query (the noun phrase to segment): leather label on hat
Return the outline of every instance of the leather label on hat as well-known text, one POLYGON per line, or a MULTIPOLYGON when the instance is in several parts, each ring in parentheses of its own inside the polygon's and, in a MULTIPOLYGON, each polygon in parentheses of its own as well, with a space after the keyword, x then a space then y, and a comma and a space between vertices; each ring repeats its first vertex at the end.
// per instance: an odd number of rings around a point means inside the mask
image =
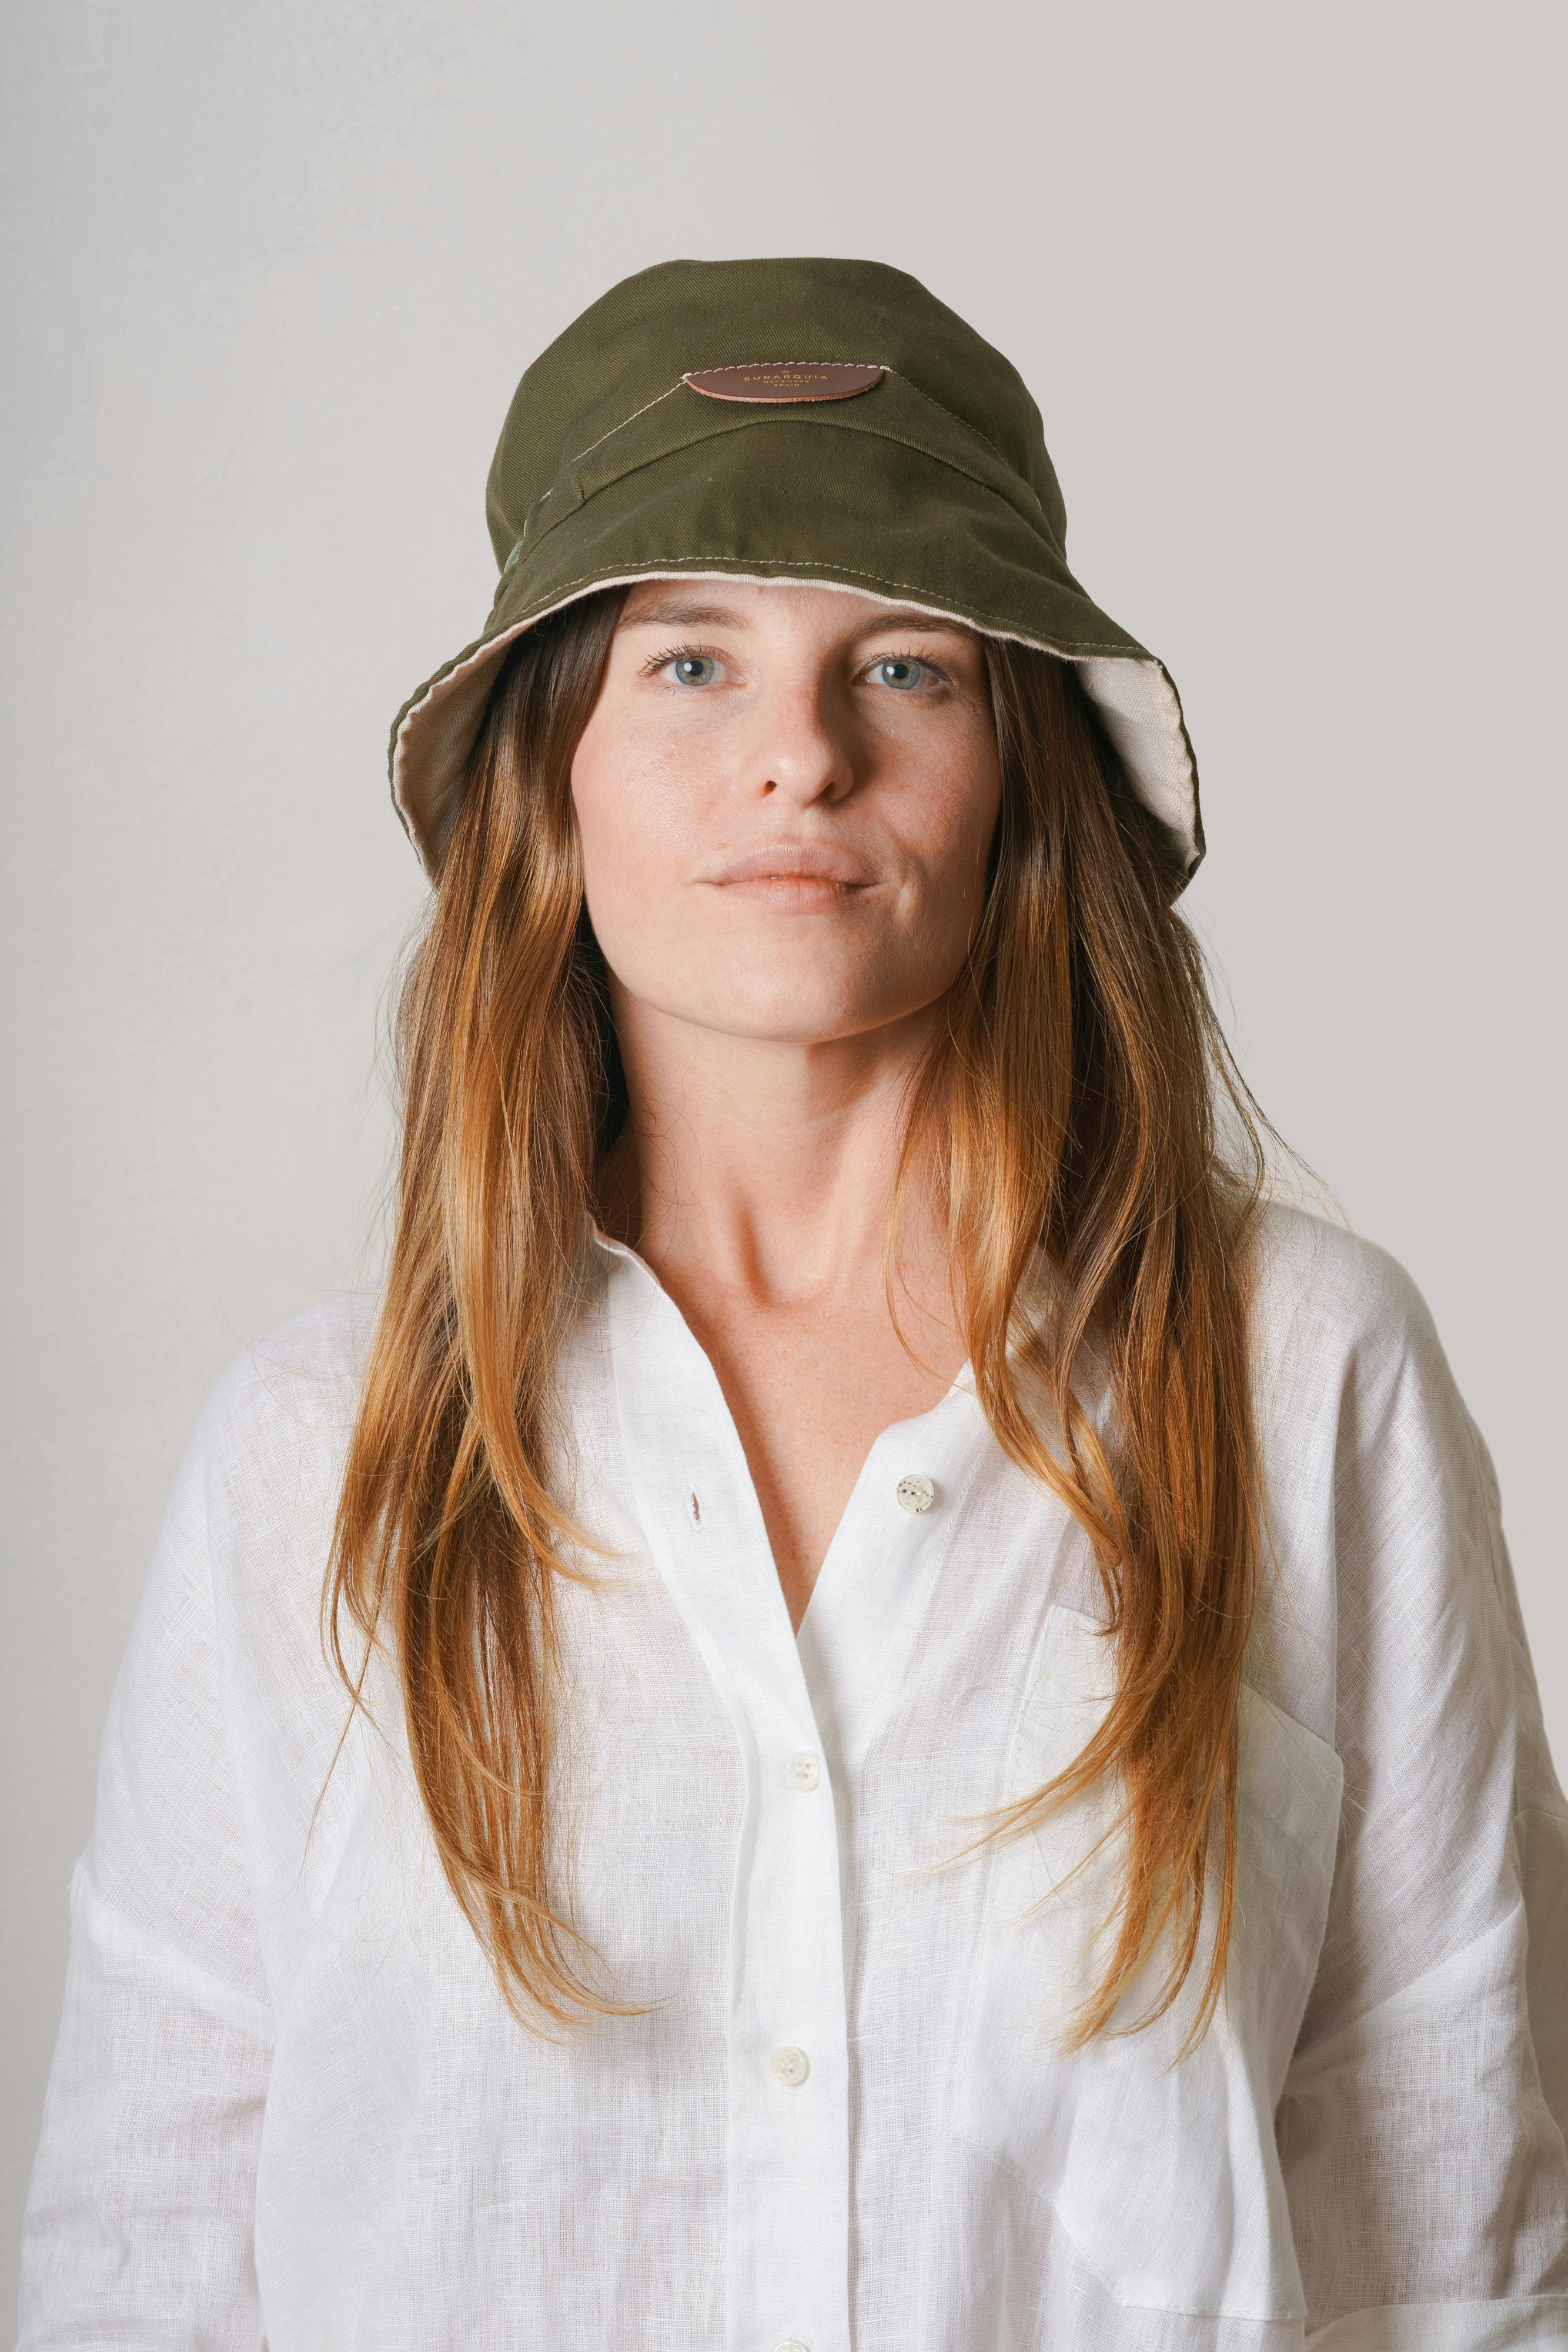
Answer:
POLYGON ((886 370, 881 364, 779 362, 748 363, 691 371, 682 380, 693 390, 713 398, 750 403, 784 403, 831 400, 850 397, 871 389, 881 381, 886 370))

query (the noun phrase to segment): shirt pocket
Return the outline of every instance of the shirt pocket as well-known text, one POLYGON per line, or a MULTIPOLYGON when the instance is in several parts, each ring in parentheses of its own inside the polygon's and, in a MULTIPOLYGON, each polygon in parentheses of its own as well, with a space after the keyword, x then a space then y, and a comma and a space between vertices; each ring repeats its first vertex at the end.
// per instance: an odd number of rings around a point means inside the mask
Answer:
MULTIPOLYGON (((1334 1866, 1343 1770, 1330 1746, 1245 1684, 1241 1689, 1236 1906, 1224 1995, 1202 2041, 1177 2061, 1207 1981, 1219 1857, 1211 1857, 1210 1893, 1194 1967, 1170 2011, 1139 2032, 1116 2032, 1140 2014, 1163 1979, 1165 1953, 1156 1951, 1126 1994, 1109 2032, 1070 2054, 1059 2043, 1067 2014, 1098 1979, 1110 1948, 1108 1918, 1125 1870, 1126 1846, 1110 1792, 1097 1785, 1059 1809, 1035 1833, 993 1849, 952 2087, 952 2127, 1047 2202, 1079 2254, 1123 2304, 1266 2321, 1297 2319, 1303 2305, 1273 2133, 1272 2116, 1315 1970, 1334 1866)), ((1019 1713, 1006 1792, 1019 1795, 1050 1780, 1079 1754, 1111 1705, 1114 1653, 1094 1619, 1059 1606, 1048 1612, 1042 1665, 1019 1713)))

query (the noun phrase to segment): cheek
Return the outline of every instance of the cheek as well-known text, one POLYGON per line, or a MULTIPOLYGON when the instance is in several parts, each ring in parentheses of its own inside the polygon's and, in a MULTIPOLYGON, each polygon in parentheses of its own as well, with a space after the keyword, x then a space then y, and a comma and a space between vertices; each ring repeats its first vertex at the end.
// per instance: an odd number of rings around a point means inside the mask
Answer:
POLYGON ((994 740, 977 733, 955 746, 936 790, 908 795, 912 822, 911 842, 922 870, 929 915, 940 917, 945 928, 968 929, 983 902, 988 859, 1000 809, 1001 780, 994 740))
POLYGON ((605 953, 614 964, 614 941, 623 934, 634 935, 657 920, 660 903, 674 888, 690 824, 689 794, 679 793, 658 757, 643 745, 634 760, 625 744, 595 737, 591 729, 583 738, 572 765, 571 784, 590 914, 605 953))

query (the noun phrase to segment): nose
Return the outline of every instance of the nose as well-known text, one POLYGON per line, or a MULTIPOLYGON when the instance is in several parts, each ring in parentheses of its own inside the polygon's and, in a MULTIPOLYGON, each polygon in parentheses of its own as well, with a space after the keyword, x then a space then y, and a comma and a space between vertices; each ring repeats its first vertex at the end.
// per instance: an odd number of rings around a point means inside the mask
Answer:
POLYGON ((854 767, 847 713, 837 709, 830 684, 820 676, 799 674, 772 681, 758 698, 740 782, 749 795, 774 796, 804 808, 820 800, 836 801, 853 788, 854 767))

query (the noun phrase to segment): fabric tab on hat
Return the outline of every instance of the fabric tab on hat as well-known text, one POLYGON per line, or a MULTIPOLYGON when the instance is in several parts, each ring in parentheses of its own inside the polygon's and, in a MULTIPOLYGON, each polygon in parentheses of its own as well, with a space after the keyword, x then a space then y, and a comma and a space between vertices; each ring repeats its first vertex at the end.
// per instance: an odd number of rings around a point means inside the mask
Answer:
POLYGON ((883 365, 838 362, 772 362, 724 366, 686 372, 682 380, 693 390, 713 398, 750 403, 779 403, 842 399, 868 391, 880 383, 885 372, 883 365))

